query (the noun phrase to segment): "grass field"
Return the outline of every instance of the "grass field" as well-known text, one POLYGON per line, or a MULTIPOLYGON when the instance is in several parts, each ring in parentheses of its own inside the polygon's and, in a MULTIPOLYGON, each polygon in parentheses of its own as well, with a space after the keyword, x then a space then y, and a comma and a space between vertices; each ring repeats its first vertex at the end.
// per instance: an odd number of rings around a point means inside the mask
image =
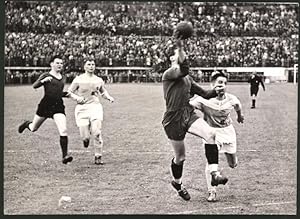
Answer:
POLYGON ((225 157, 221 155, 221 167, 230 180, 227 185, 218 187, 218 202, 209 204, 206 200, 205 161, 204 150, 199 139, 188 134, 186 139, 187 153, 183 177, 183 181, 192 197, 189 202, 183 201, 171 187, 170 163, 173 153, 162 128, 161 122, 164 106, 161 84, 112 84, 106 86, 116 101, 112 105, 103 99, 104 113, 103 135, 104 141, 104 166, 94 166, 93 148, 84 149, 74 119, 75 103, 70 100, 65 100, 69 137, 69 146, 75 160, 69 165, 62 165, 58 133, 53 120, 46 121, 38 132, 31 133, 27 130, 21 135, 17 133, 17 126, 25 119, 32 119, 39 101, 43 94, 42 88, 36 91, 29 86, 5 87, 4 138, 4 214, 176 214, 267 214, 283 214, 292 215, 296 214, 297 176, 297 87, 292 84, 266 84, 266 92, 260 91, 256 109, 250 109, 249 84, 233 84, 228 86, 228 91, 238 96, 243 104, 245 124, 238 124, 235 120, 236 116, 233 111, 234 124, 237 131, 239 164, 238 168, 233 170, 226 166, 225 157), (62 195, 71 197, 71 202, 58 207, 58 201, 62 195))

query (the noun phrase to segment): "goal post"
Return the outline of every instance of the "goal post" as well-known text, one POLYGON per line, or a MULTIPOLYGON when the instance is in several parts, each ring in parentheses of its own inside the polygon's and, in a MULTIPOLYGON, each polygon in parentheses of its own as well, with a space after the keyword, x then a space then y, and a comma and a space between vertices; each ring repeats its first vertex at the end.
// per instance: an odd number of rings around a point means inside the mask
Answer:
POLYGON ((293 77, 294 75, 293 79, 293 83, 296 84, 297 82, 297 80, 298 76, 297 78, 298 74, 298 64, 295 64, 294 67, 294 72, 293 77))

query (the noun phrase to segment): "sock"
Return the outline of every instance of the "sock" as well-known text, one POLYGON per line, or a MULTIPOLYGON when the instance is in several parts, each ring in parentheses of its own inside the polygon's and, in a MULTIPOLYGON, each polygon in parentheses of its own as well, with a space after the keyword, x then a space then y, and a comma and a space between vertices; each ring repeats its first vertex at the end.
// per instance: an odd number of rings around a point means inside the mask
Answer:
POLYGON ((84 147, 88 147, 89 145, 90 140, 88 139, 86 139, 83 141, 84 147))
POLYGON ((208 163, 206 163, 205 173, 206 177, 207 186, 208 190, 208 192, 212 192, 215 191, 216 193, 216 186, 212 186, 211 183, 211 175, 208 163))
POLYGON ((179 184, 181 184, 181 179, 183 171, 183 160, 180 164, 176 164, 174 163, 174 159, 173 157, 171 164, 171 168, 173 177, 175 182, 179 184))
POLYGON ((205 154, 207 159, 209 170, 210 168, 210 172, 216 171, 218 170, 218 166, 219 154, 217 144, 205 144, 205 154))
POLYGON ((32 131, 33 130, 32 127, 33 123, 32 122, 26 127, 30 130, 28 131, 32 131))
POLYGON ((252 106, 255 107, 255 104, 256 100, 254 99, 252 99, 252 106))
POLYGON ((95 153, 95 157, 97 157, 102 156, 103 150, 103 142, 101 134, 97 136, 95 136, 94 143, 95 153))
POLYGON ((68 137, 66 136, 60 136, 60 144, 62 152, 62 157, 65 158, 63 157, 67 156, 68 152, 68 137))

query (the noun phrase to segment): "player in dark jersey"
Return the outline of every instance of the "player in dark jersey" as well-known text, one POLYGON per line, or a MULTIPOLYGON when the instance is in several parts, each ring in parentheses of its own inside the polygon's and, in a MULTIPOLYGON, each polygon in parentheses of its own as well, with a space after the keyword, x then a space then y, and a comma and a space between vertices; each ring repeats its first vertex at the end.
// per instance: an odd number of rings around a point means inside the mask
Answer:
POLYGON ((184 139, 187 132, 202 138, 206 140, 205 151, 209 166, 210 171, 212 178, 212 185, 225 184, 229 180, 218 172, 218 148, 215 142, 215 130, 208 125, 203 119, 198 117, 194 111, 194 108, 188 103, 192 95, 197 94, 205 98, 215 97, 217 95, 215 90, 204 90, 188 75, 189 71, 189 64, 184 51, 183 50, 183 41, 179 39, 176 41, 177 46, 177 50, 175 50, 175 55, 171 58, 172 66, 164 72, 162 80, 163 80, 163 86, 164 98, 166 102, 166 111, 164 114, 162 123, 167 136, 174 149, 175 155, 171 163, 171 170, 173 177, 172 185, 177 191, 179 195, 185 200, 189 200, 190 196, 186 189, 183 187, 181 179, 183 170, 183 164, 185 160, 185 148, 184 139))
POLYGON ((259 84, 261 84, 263 88, 264 92, 265 90, 265 88, 262 78, 255 73, 257 72, 254 72, 251 76, 248 81, 250 84, 250 95, 252 98, 252 105, 251 107, 252 109, 256 107, 256 99, 259 89, 259 84))
POLYGON ((59 132, 60 136, 60 144, 62 152, 62 163, 66 164, 72 161, 73 157, 68 155, 68 140, 66 120, 65 108, 62 97, 68 92, 63 92, 65 78, 62 76, 61 72, 63 68, 63 60, 58 56, 54 56, 50 64, 52 70, 48 73, 43 73, 34 83, 32 87, 36 89, 44 85, 44 96, 38 105, 37 110, 32 122, 30 121, 26 121, 21 124, 18 129, 18 133, 22 133, 26 128, 32 132, 36 132, 39 128, 47 118, 52 118, 55 122, 59 132))

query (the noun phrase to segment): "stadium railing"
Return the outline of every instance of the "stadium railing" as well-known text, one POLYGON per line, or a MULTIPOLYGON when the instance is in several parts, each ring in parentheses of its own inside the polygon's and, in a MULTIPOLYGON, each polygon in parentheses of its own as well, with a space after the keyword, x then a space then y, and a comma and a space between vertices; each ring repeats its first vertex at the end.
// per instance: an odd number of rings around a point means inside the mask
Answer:
MULTIPOLYGON (((249 75, 255 71, 270 82, 294 82, 297 80, 291 80, 298 72, 298 67, 289 68, 281 67, 191 67, 191 74, 196 81, 205 82, 209 82, 209 77, 213 71, 221 71, 228 73, 230 82, 244 82, 248 81, 249 75)), ((161 82, 162 73, 155 72, 153 68, 149 67, 97 67, 95 74, 103 78, 106 83, 113 83, 134 82, 138 83, 157 82, 161 82)), ((51 67, 13 67, 5 67, 5 84, 31 84, 36 80, 41 73, 49 71, 51 67)), ((78 75, 83 72, 77 71, 69 71, 65 73, 67 83, 69 83, 78 75)))

